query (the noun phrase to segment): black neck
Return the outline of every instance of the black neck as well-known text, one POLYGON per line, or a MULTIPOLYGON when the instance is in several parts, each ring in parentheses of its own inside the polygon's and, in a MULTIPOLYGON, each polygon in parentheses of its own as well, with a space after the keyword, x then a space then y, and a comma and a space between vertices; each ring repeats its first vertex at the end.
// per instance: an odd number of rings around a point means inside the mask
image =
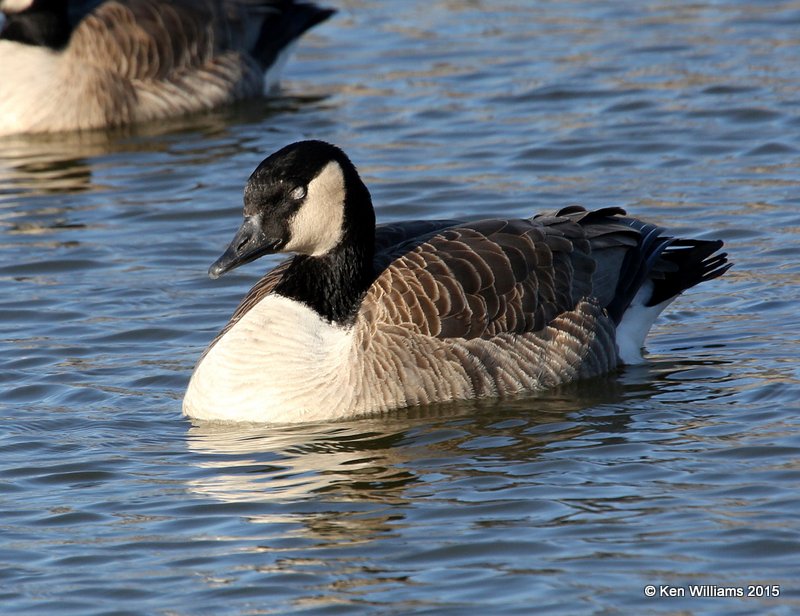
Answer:
POLYGON ((296 256, 275 289, 276 293, 301 302, 312 308, 323 318, 330 322, 345 326, 350 325, 354 322, 364 296, 375 278, 374 265, 375 217, 370 194, 350 162, 346 160, 343 165, 347 179, 347 196, 344 206, 344 233, 338 245, 327 254, 317 257, 302 255, 296 256))
POLYGON ((35 4, 32 8, 20 13, 7 13, 5 26, 0 34, 0 38, 28 45, 48 47, 57 50, 64 48, 70 39, 72 29, 70 24, 66 2, 62 0, 49 1, 44 0, 35 4))
POLYGON ((373 262, 373 237, 365 246, 352 243, 341 244, 328 254, 318 257, 299 255, 295 257, 279 283, 275 287, 275 293, 303 303, 313 309, 323 318, 330 322, 345 326, 353 324, 365 294, 374 279, 373 262))

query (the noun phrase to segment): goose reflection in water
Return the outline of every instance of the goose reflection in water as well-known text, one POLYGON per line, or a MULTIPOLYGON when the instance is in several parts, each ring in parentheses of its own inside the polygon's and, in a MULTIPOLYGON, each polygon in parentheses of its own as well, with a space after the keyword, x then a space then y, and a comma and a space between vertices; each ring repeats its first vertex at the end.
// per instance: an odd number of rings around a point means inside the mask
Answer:
POLYGON ((404 503, 416 488, 426 493, 438 481, 486 474, 487 468, 470 456, 473 445, 494 438, 498 457, 507 459, 508 466, 536 460, 543 447, 580 436, 597 424, 585 425, 573 414, 602 404, 610 405, 609 416, 603 421, 604 430, 622 431, 630 418, 622 401, 648 395, 654 391, 649 381, 653 376, 649 369, 640 368, 624 381, 615 377, 574 384, 536 396, 498 401, 481 401, 441 404, 399 411, 348 422, 280 426, 200 422, 190 427, 186 444, 194 454, 201 454, 197 463, 202 471, 188 482, 190 491, 224 502, 290 502, 310 500, 353 502, 404 503))

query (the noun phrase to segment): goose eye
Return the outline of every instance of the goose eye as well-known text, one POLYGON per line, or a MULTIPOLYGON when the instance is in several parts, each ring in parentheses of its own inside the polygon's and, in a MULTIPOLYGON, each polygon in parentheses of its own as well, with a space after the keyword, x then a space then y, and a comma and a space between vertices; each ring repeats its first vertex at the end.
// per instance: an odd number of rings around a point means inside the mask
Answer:
POLYGON ((305 186, 298 186, 292 190, 290 194, 290 198, 297 201, 304 199, 307 193, 307 190, 305 186))

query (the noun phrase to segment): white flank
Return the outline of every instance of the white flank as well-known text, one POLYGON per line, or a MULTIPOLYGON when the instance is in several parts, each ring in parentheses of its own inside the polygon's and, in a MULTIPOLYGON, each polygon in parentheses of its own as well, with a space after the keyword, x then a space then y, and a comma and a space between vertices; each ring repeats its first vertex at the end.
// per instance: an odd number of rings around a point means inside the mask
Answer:
POLYGON ((53 84, 59 84, 59 55, 47 48, 20 44, 12 41, 0 40, 0 135, 12 134, 31 130, 54 114, 63 113, 63 93, 53 84))
POLYGON ((321 319, 318 314, 301 303, 276 295, 269 295, 260 301, 215 344, 195 369, 183 402, 183 412, 190 417, 203 420, 289 423, 293 422, 334 419, 344 414, 349 408, 353 393, 349 383, 349 366, 352 350, 352 329, 335 326, 321 319))
POLYGON ((659 314, 676 298, 671 298, 654 306, 645 305, 652 295, 653 283, 648 280, 639 290, 628 308, 624 313, 621 321, 616 330, 616 341, 621 361, 626 364, 640 364, 644 362, 642 351, 646 337, 659 314))
POLYGON ((337 162, 333 161, 326 165, 318 175, 309 183, 306 199, 295 216, 289 222, 291 239, 283 249, 283 252, 292 252, 314 256, 318 256, 328 253, 341 240, 344 217, 345 187, 343 170, 337 162))

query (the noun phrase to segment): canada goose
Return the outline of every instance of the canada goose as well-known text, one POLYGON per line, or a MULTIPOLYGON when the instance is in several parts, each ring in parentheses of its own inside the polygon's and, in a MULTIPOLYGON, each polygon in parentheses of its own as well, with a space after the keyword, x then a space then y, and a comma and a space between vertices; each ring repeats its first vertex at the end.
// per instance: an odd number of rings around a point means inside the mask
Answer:
POLYGON ((74 23, 65 0, 0 0, 0 9, 6 16, 0 27, 0 134, 53 132, 102 128, 155 120, 204 110, 263 93, 277 84, 277 74, 293 42, 307 30, 328 18, 334 11, 292 0, 105 0, 74 23))
POLYGON ((719 276, 730 267, 720 241, 671 238, 654 225, 630 218, 617 206, 589 212, 578 205, 528 219, 491 219, 474 222, 422 221, 376 226, 370 194, 348 157, 337 147, 317 140, 289 144, 263 161, 251 175, 244 190, 244 221, 227 250, 208 270, 212 279, 268 253, 297 253, 264 276, 243 299, 232 318, 200 358, 183 401, 183 413, 196 419, 281 422, 336 419, 430 402, 514 394, 542 389, 608 372, 622 363, 641 363, 643 341, 656 316, 685 289, 719 276))

